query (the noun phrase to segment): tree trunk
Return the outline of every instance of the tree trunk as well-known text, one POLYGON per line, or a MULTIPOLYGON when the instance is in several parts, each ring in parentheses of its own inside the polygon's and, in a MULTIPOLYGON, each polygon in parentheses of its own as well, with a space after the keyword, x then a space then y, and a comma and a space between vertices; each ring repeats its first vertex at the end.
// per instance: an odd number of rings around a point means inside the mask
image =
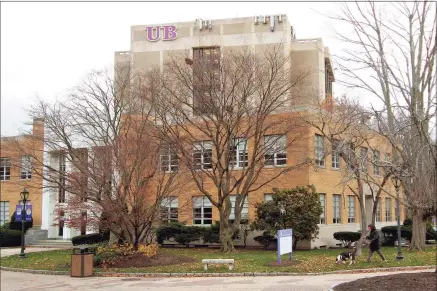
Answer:
POLYGON ((372 215, 372 219, 371 223, 375 225, 376 225, 376 216, 378 203, 378 199, 376 199, 372 202, 374 202, 373 204, 372 215))
POLYGON ((357 257, 361 255, 362 253, 362 247, 366 234, 367 226, 367 222, 365 206, 364 199, 365 198, 363 194, 361 195, 361 199, 359 199, 360 207, 360 215, 361 213, 360 222, 361 232, 361 236, 356 245, 356 255, 357 257))
POLYGON ((223 209, 219 209, 220 215, 220 246, 221 252, 227 253, 231 253, 235 251, 232 238, 232 231, 227 215, 225 215, 225 210, 223 209))
POLYGON ((412 237, 410 245, 410 249, 413 250, 422 250, 425 248, 426 230, 426 221, 423 219, 424 215, 423 211, 419 210, 413 210, 412 213, 412 237))

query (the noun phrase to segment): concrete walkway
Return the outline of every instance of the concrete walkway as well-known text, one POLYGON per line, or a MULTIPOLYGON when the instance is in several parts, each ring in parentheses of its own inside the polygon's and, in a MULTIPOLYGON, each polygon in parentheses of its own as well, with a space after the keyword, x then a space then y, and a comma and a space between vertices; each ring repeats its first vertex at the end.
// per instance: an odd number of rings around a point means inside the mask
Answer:
MULTIPOLYGON (((122 290, 135 291, 139 290, 174 291, 269 291, 327 291, 334 285, 363 278, 390 274, 394 273, 338 274, 310 276, 285 276, 269 277, 265 276, 255 277, 231 277, 181 278, 140 278, 102 277, 80 278, 72 278, 68 276, 52 275, 26 274, 15 272, 1 271, 1 286, 0 290, 16 291, 36 291, 51 290, 49 291, 100 290, 117 291, 122 290)), ((20 249, 1 249, 1 256, 20 253, 20 249)), ((47 251, 52 249, 27 248, 26 252, 43 251, 47 251)), ((410 271, 413 272, 424 272, 422 271, 410 271)))
MULTIPOLYGON (((17 248, 13 247, 15 248, 1 248, 0 257, 3 257, 18 254, 21 252, 21 248, 17 248)), ((25 252, 26 253, 36 252, 47 251, 56 250, 59 248, 40 248, 26 247, 25 252)))

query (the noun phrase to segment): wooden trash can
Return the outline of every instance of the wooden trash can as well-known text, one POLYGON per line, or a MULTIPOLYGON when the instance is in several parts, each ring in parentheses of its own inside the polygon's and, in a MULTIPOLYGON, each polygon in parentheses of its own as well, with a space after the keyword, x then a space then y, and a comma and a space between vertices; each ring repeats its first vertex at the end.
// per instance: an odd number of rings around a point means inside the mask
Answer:
POLYGON ((93 253, 88 252, 88 248, 74 248, 71 257, 71 277, 88 277, 93 276, 93 257, 94 257, 93 253))

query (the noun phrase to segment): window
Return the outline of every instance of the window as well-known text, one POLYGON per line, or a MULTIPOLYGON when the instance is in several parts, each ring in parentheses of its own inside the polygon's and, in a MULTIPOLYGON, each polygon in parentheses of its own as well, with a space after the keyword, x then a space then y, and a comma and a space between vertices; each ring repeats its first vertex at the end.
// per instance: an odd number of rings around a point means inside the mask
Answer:
POLYGON ((10 180, 10 169, 11 165, 10 160, 9 158, 0 158, 0 181, 5 181, 10 180))
POLYGON ((355 197, 351 195, 349 195, 348 198, 348 223, 355 223, 356 219, 355 210, 355 197))
POLYGON ((198 170, 207 169, 211 169, 212 167, 212 142, 210 141, 201 141, 203 142, 198 142, 194 144, 193 160, 194 164, 194 169, 198 170))
POLYGON ((326 96, 332 95, 332 85, 333 81, 331 75, 331 71, 329 70, 330 66, 329 65, 329 61, 325 61, 325 90, 326 96))
POLYGON ((32 167, 31 160, 31 156, 22 156, 21 159, 21 170, 20 179, 24 180, 27 179, 31 179, 32 173, 32 167))
POLYGON ((212 204, 207 197, 202 196, 200 197, 193 197, 193 224, 198 225, 211 225, 212 223, 212 204))
POLYGON ((0 225, 2 225, 7 222, 9 221, 9 201, 0 201, 0 225))
POLYGON ((59 173, 58 198, 58 202, 61 203, 65 203, 65 187, 66 185, 65 180, 66 164, 66 160, 65 155, 61 155, 63 154, 59 155, 59 173))
POLYGON ((286 135, 269 135, 264 137, 264 142, 265 150, 264 157, 266 166, 281 166, 286 165, 287 161, 286 144, 286 135))
POLYGON ((376 150, 373 153, 373 167, 374 175, 380 175, 380 169, 379 165, 380 161, 380 152, 376 150))
POLYGON ((379 198, 378 198, 377 202, 376 215, 376 222, 381 222, 381 215, 380 206, 381 202, 379 198))
POLYGON ((368 157, 368 149, 364 147, 362 147, 360 151, 360 155, 362 172, 368 173, 368 165, 367 161, 368 157))
POLYGON ((386 174, 389 168, 388 166, 390 165, 390 161, 391 159, 390 154, 386 153, 384 153, 384 161, 385 171, 384 171, 386 174))
MULTIPOLYGON (((244 202, 243 206, 241 210, 241 220, 246 220, 249 218, 248 215, 248 200, 247 195, 244 200, 244 202)), ((235 205, 237 196, 235 195, 230 195, 229 197, 232 205, 231 214, 230 212, 229 220, 231 220, 231 221, 235 219, 235 205)))
POLYGON ((247 143, 247 139, 245 138, 236 138, 235 140, 234 138, 234 143, 230 150, 230 161, 229 165, 232 167, 239 168, 243 168, 248 166, 248 158, 247 143))
POLYGON ((178 197, 166 197, 161 200, 162 214, 161 219, 168 222, 174 221, 178 222, 178 197))
POLYGON ((273 194, 269 193, 268 194, 264 194, 264 203, 268 202, 273 200, 273 194))
POLYGON ((391 198, 386 198, 385 201, 385 212, 386 220, 387 222, 391 221, 392 217, 391 208, 391 198))
POLYGON ((326 200, 325 202, 326 195, 324 194, 319 194, 321 206, 322 206, 322 214, 320 215, 320 219, 319 223, 322 224, 326 224, 326 212, 325 214, 326 206, 326 200))
POLYGON ((340 161, 339 146, 340 142, 338 140, 334 140, 332 144, 332 168, 335 169, 339 169, 340 167, 340 161))
POLYGON ((340 206, 341 200, 341 195, 335 194, 333 196, 333 222, 334 224, 338 224, 341 223, 341 210, 340 206))
POLYGON ((214 108, 218 107, 215 100, 219 100, 213 96, 217 96, 220 89, 220 47, 208 47, 204 48, 193 48, 193 85, 194 89, 193 102, 193 114, 204 114, 214 112, 214 108))
POLYGON ((173 172, 178 171, 179 163, 177 150, 173 149, 170 145, 166 144, 161 148, 160 153, 160 165, 161 171, 166 172, 173 172))
POLYGON ((325 166, 324 153, 324 140, 323 136, 316 134, 315 137, 315 159, 316 165, 323 167, 325 166))

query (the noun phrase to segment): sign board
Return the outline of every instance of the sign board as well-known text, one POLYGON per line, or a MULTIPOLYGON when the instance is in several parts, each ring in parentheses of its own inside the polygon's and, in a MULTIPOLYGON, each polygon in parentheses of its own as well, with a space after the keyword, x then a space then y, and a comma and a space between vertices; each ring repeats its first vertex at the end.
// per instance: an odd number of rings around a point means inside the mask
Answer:
POLYGON ((277 233, 277 252, 278 264, 282 263, 281 262, 281 255, 285 254, 290 253, 290 261, 292 258, 292 244, 293 246, 292 237, 292 229, 286 229, 282 230, 278 230, 277 233))
POLYGON ((153 42, 157 41, 161 39, 165 41, 173 40, 177 38, 177 29, 175 25, 165 25, 163 26, 147 26, 145 30, 146 30, 147 38, 148 41, 153 41, 153 42))
POLYGON ((17 205, 16 206, 15 221, 22 221, 22 215, 25 215, 25 221, 31 221, 32 219, 32 205, 26 205, 26 210, 24 214, 23 211, 23 205, 21 204, 17 205))

